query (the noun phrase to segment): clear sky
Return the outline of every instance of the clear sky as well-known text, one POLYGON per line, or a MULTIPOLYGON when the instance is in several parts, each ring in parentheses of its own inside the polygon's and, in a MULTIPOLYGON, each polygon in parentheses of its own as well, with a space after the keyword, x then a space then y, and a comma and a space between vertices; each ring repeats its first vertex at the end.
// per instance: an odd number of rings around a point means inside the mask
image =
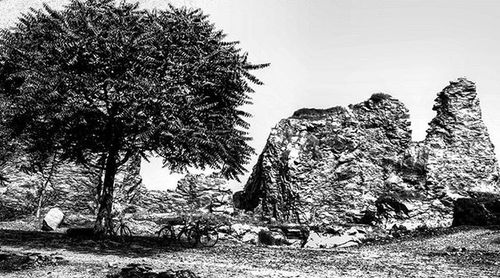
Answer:
MULTIPOLYGON (((500 23, 500 1, 488 1, 432 0, 426 1, 404 0, 350 1, 320 0, 208 0, 192 1, 140 0, 143 8, 165 8, 168 2, 178 6, 200 7, 217 27, 228 33, 228 40, 238 40, 242 49, 249 52, 250 60, 256 63, 270 62, 272 66, 255 73, 266 84, 257 88, 253 98, 254 104, 245 109, 255 116, 249 120, 251 127, 249 131, 254 139, 251 144, 259 154, 262 150, 270 130, 280 119, 288 117, 296 110, 305 107, 326 108, 339 105, 344 106, 366 100, 372 93, 385 92, 402 101, 410 110, 414 140, 423 140, 429 122, 435 114, 432 108, 436 94, 452 80, 465 76, 476 83, 483 113, 483 117, 495 146, 500 146, 500 23)), ((148 187, 157 189, 174 187, 179 176, 169 176, 168 171, 161 168, 161 160, 153 159, 151 164, 143 163, 142 174, 145 183, 148 187)), ((0 26, 11 26, 20 13, 32 6, 41 7, 41 1, 0 0, 0 26)), ((67 1, 52 0, 44 2, 55 8, 61 7, 67 1)), ((235 189, 241 188, 246 180, 245 176, 242 184, 233 183, 235 189)), ((247 168, 251 170, 256 160, 256 155, 247 168)))

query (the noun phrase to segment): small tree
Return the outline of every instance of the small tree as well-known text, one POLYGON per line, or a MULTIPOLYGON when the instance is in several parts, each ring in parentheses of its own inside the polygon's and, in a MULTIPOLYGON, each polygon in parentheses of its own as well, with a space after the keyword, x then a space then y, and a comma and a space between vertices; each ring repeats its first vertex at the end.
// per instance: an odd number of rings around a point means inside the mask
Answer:
POLYGON ((190 211, 193 212, 202 209, 207 209, 209 213, 213 213, 213 208, 225 205, 229 203, 229 198, 232 194, 231 190, 221 187, 225 184, 225 180, 217 173, 213 173, 207 176, 203 174, 189 174, 187 175, 177 183, 177 187, 174 191, 178 194, 185 200, 190 211))
POLYGON ((224 32, 215 29, 200 10, 179 9, 172 6, 162 11, 139 10, 138 4, 121 3, 117 5, 111 0, 73 0, 63 11, 55 11, 45 5, 44 10, 32 10, 21 17, 14 29, 2 31, 0 39, 0 99, 6 103, 2 124, 11 131, 11 138, 22 141, 26 152, 42 153, 42 161, 54 153, 61 153, 61 159, 102 168, 105 176, 99 190, 99 206, 95 227, 97 234, 112 229, 111 215, 115 177, 119 166, 136 154, 146 158, 153 154, 163 157, 164 165, 175 171, 182 171, 191 166, 201 168, 209 167, 220 170, 227 178, 235 178, 244 171, 243 165, 248 161, 253 150, 247 143, 250 139, 245 131, 248 125, 243 118, 250 115, 238 108, 249 103, 250 83, 262 83, 248 72, 268 65, 252 65, 236 46, 237 42, 224 42, 224 32))
POLYGON ((37 202, 35 214, 36 217, 39 218, 41 213, 46 196, 47 190, 49 185, 53 185, 52 181, 60 163, 57 158, 57 154, 53 154, 53 156, 47 164, 46 167, 40 167, 39 173, 42 178, 41 182, 37 189, 36 203, 37 202))

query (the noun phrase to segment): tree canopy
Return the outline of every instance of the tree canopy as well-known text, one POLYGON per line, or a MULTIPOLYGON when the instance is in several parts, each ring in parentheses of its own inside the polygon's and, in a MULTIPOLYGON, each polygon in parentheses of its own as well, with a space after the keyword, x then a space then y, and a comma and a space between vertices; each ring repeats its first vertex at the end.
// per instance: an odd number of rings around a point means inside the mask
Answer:
POLYGON ((249 124, 244 120, 249 114, 241 109, 242 104, 250 104, 251 84, 262 84, 250 71, 266 67, 268 64, 252 64, 237 46, 238 42, 226 42, 223 31, 217 30, 202 11, 170 6, 165 10, 141 10, 138 5, 124 2, 117 4, 112 0, 73 0, 60 12, 45 5, 43 10, 32 9, 21 17, 14 28, 3 30, 0 36, 0 99, 5 107, 1 123, 9 132, 9 137, 22 141, 27 153, 37 153, 41 159, 57 152, 62 159, 88 164, 98 161, 105 170, 104 187, 112 187, 117 168, 133 155, 141 155, 146 158, 152 154, 162 156, 165 166, 180 171, 190 166, 201 168, 208 167, 220 170, 227 178, 235 178, 244 172, 244 165, 253 153, 246 130, 249 124))

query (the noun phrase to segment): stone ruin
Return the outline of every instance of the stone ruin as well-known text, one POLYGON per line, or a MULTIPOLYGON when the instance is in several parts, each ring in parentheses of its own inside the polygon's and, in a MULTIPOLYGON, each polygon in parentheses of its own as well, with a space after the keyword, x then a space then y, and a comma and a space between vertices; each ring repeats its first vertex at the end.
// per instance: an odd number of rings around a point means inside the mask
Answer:
MULTIPOLYGON (((102 173, 97 169, 66 162, 53 165, 48 165, 41 171, 33 171, 22 166, 29 165, 26 156, 19 154, 13 160, 9 161, 0 169, 7 180, 0 185, 0 210, 14 209, 18 216, 35 212, 42 187, 45 195, 42 200, 42 208, 46 210, 51 207, 58 207, 67 212, 76 212, 84 214, 95 214, 97 207, 96 190, 102 173)), ((133 158, 120 168, 115 183, 115 202, 123 204, 133 203, 138 199, 143 186, 140 174, 140 156, 133 158)), ((0 218, 6 216, 2 214, 0 218)))
MULTIPOLYGON (((369 100, 347 107, 336 107, 328 109, 300 109, 289 118, 283 120, 272 130, 266 145, 244 189, 233 196, 234 207, 254 213, 268 219, 323 227, 371 224, 386 229, 402 225, 410 230, 420 226, 444 227, 452 225, 454 201, 460 198, 477 196, 478 192, 499 193, 498 165, 488 133, 483 121, 474 83, 460 78, 439 93, 433 108, 437 114, 430 123, 425 140, 412 143, 408 109, 399 101, 386 94, 373 94, 369 100)), ((230 193, 225 186, 227 181, 218 175, 190 175, 181 181, 174 191, 148 191, 140 181, 140 158, 136 157, 126 164, 117 178, 115 194, 116 208, 127 212, 156 215, 189 210, 193 203, 202 209, 231 214, 230 193), (195 191, 205 192, 194 199, 189 191, 194 184, 195 191)), ((90 214, 95 212, 95 189, 100 177, 99 173, 80 166, 65 164, 59 168, 48 188, 43 208, 60 207, 64 212, 90 214)), ((43 175, 24 172, 19 169, 22 159, 22 155, 1 168, 9 182, 0 185, 0 211, 6 206, 31 212, 36 201, 37 190, 45 179, 43 175)))
MULTIPOLYGON (((51 208, 56 207, 69 214, 95 215, 97 207, 96 189, 102 173, 95 169, 71 163, 64 163, 56 167, 49 179, 48 174, 51 169, 45 169, 41 172, 24 171, 21 166, 27 162, 25 156, 19 155, 14 160, 7 163, 0 169, 7 181, 0 185, 0 221, 13 219, 26 215, 33 214, 39 201, 40 189, 45 186, 44 196, 42 206, 44 212, 51 208)), ((145 187, 140 176, 141 156, 136 156, 120 168, 115 180, 114 201, 113 208, 116 213, 128 213, 151 214, 149 215, 184 213, 190 211, 201 211, 225 213, 232 213, 232 191, 227 188, 227 180, 219 174, 215 173, 209 175, 197 174, 199 175, 188 174, 180 180, 175 190, 150 190, 145 187)))
POLYGON ((272 129, 266 145, 243 191, 234 194, 234 203, 236 208, 255 212, 268 219, 321 226, 361 224, 370 224, 389 229, 395 225, 411 229, 419 227, 446 227, 452 225, 454 200, 479 192, 499 193, 498 165, 492 144, 482 118, 475 83, 462 78, 452 82, 438 94, 433 109, 437 114, 430 123, 425 140, 412 143, 408 109, 399 101, 386 94, 374 94, 368 100, 358 104, 327 109, 300 109, 289 118, 281 120, 276 127, 272 129))

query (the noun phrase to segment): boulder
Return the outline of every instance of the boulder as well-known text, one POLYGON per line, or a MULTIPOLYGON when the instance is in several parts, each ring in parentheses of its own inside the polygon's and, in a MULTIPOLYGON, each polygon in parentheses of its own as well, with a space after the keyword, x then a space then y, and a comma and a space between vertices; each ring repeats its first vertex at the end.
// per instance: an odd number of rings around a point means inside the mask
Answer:
POLYGON ((469 191, 500 192, 498 165, 492 144, 486 127, 482 120, 475 83, 462 78, 452 82, 438 94, 433 108, 436 112, 435 118, 430 122, 425 140, 412 143, 408 109, 401 102, 386 94, 374 94, 366 101, 346 107, 335 107, 327 109, 300 109, 290 117, 282 120, 272 129, 266 144, 243 190, 234 194, 233 199, 236 208, 261 214, 262 218, 319 226, 366 224, 373 225, 389 230, 395 225, 413 228, 421 226, 432 227, 444 227, 452 225, 454 200, 461 197, 469 197, 469 191))
POLYGON ((360 239, 353 235, 344 234, 340 235, 332 235, 317 233, 319 232, 311 232, 307 241, 303 247, 310 248, 322 248, 349 247, 357 245, 361 242, 360 239))
POLYGON ((453 226, 470 225, 475 226, 479 226, 500 225, 500 194, 475 193, 473 198, 461 198, 456 200, 454 205, 453 226))
POLYGON ((285 236, 283 232, 271 230, 260 230, 258 234, 258 242, 259 244, 268 245, 285 245, 283 244, 289 245, 289 242, 285 236))
POLYGON ((175 270, 158 271, 154 271, 152 267, 148 265, 142 264, 130 264, 126 267, 121 269, 119 273, 109 274, 105 277, 110 278, 196 278, 200 277, 193 272, 189 270, 181 270, 173 271, 175 270))
POLYGON ((236 224, 231 225, 231 231, 234 235, 238 236, 242 236, 253 228, 250 226, 251 225, 239 223, 234 223, 236 224))
POLYGON ((241 238, 241 242, 246 243, 253 244, 257 244, 259 237, 258 238, 258 233, 252 232, 254 231, 248 231, 250 232, 246 232, 241 238))
POLYGON ((48 211, 43 220, 42 229, 43 230, 48 231, 52 231, 57 229, 62 222, 64 218, 64 213, 58 208, 53 208, 48 211))

